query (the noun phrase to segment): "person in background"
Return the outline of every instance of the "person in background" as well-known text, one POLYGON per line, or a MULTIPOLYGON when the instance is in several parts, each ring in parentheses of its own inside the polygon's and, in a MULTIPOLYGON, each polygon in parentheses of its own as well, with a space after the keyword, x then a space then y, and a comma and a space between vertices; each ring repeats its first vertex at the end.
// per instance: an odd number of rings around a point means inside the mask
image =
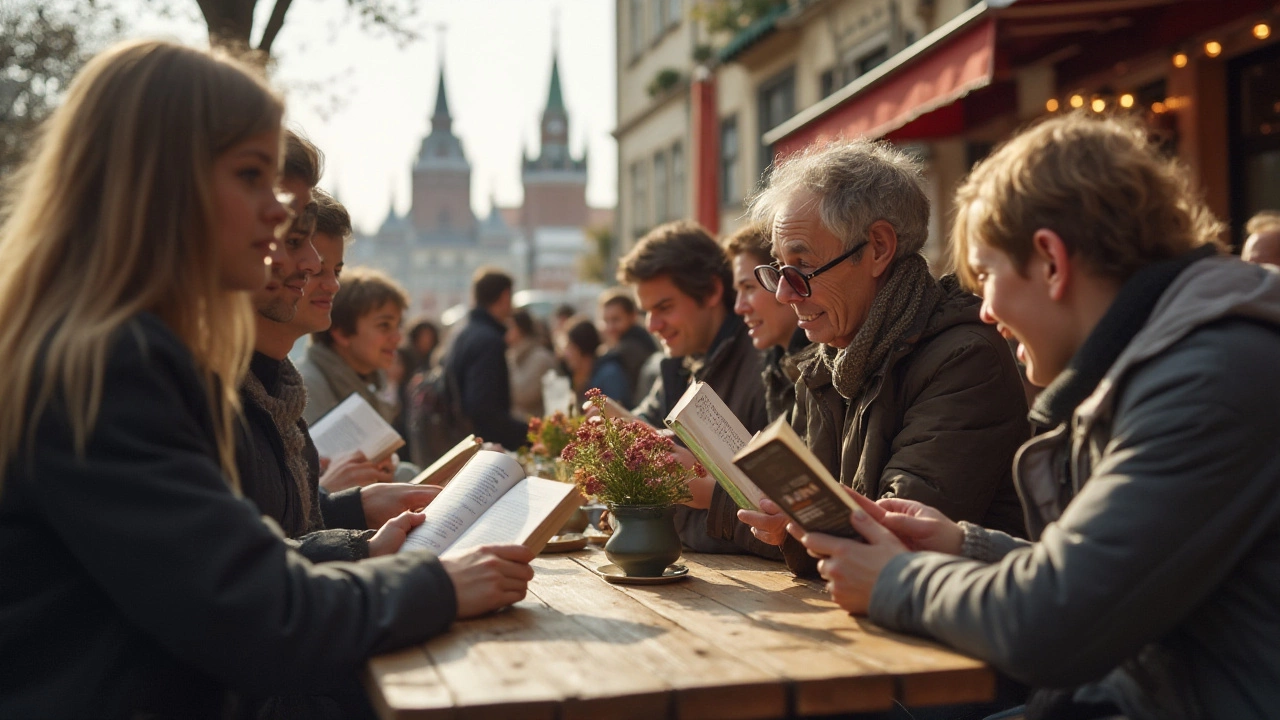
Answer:
POLYGON ((586 401, 586 391, 594 387, 626 407, 630 405, 631 400, 624 367, 617 356, 607 353, 602 355, 598 354, 601 343, 600 335, 590 318, 580 317, 566 324, 565 343, 562 352, 564 362, 569 371, 571 383, 579 406, 586 401))
POLYGON ((755 267, 772 263, 770 232, 759 224, 752 223, 744 226, 726 238, 722 244, 730 262, 736 297, 734 312, 743 318, 754 347, 766 353, 762 378, 769 422, 781 417, 792 418, 795 404, 795 383, 800 375, 795 361, 799 353, 812 345, 805 332, 798 327, 798 319, 790 306, 778 302, 774 294, 763 287, 755 276, 755 267))
POLYGON ((462 413, 472 425, 471 431, 486 441, 497 443, 510 450, 514 450, 526 444, 527 425, 512 414, 511 387, 509 371, 506 360, 506 323, 511 319, 513 281, 510 275, 498 268, 480 267, 472 278, 473 307, 468 317, 467 325, 458 333, 444 362, 445 371, 457 385, 462 413))
MULTIPOLYGON (((764 189, 751 201, 753 219, 772 229, 772 253, 780 264, 759 267, 756 277, 784 303, 791 305, 814 348, 800 357, 793 429, 841 483, 871 498, 908 498, 931 504, 953 519, 977 522, 1018 535, 1025 535, 1023 515, 1009 469, 1014 452, 1030 435, 1026 401, 1013 356, 1001 335, 979 318, 980 300, 962 289, 954 276, 933 279, 921 250, 926 240, 930 209, 919 162, 891 145, 860 140, 813 146, 777 165, 764 189)), ((762 541, 781 545, 789 566, 798 574, 816 573, 815 561, 786 531, 787 518, 769 501, 760 512, 738 512, 762 541)), ((717 485, 712 501, 711 530, 723 538, 731 533, 736 506, 717 485)))
POLYGON ((402 337, 400 328, 407 301, 405 291, 385 273, 368 268, 353 268, 348 271, 333 301, 332 322, 329 328, 313 332, 305 359, 299 368, 307 389, 307 402, 304 418, 311 424, 353 393, 361 395, 388 422, 394 421, 399 409, 393 394, 391 403, 379 395, 386 385, 386 372, 394 362, 402 337))
MULTIPOLYGON (((301 557, 241 494, 236 458, 237 390, 253 350, 254 313, 248 294, 264 287, 276 231, 289 217, 276 195, 284 104, 249 65, 167 42, 145 41, 116 45, 86 63, 41 131, 0 212, 0 338, 9 351, 0 358, 0 546, 0 717, 220 717, 230 710, 251 710, 256 697, 334 688, 373 655, 422 642, 453 622, 520 601, 531 575, 529 550, 516 546, 487 547, 446 561, 419 550, 357 563, 314 565, 301 557)), ((401 521, 406 529, 422 521, 411 513, 401 521)))
POLYGON ((440 335, 438 326, 430 320, 420 319, 413 323, 406 335, 406 348, 409 352, 407 369, 411 376, 421 374, 425 376, 434 366, 434 354, 439 345, 440 335))
MULTIPOLYGON (((619 263, 618 280, 633 287, 641 309, 646 313, 647 330, 659 338, 662 346, 661 374, 647 397, 641 399, 633 412, 653 427, 664 428, 664 419, 691 383, 700 380, 711 386, 750 433, 758 431, 767 424, 763 387, 760 381, 764 355, 753 347, 744 322, 731 311, 734 300, 731 271, 723 250, 699 224, 681 221, 659 226, 645 235, 619 263)), ((745 526, 726 537, 708 535, 708 510, 715 480, 708 474, 691 483, 692 501, 677 509, 677 523, 683 542, 693 550, 704 552, 754 552, 773 558, 781 557, 777 549, 756 540, 745 526)))
POLYGON ((923 504, 896 499, 860 505, 850 518, 866 544, 800 532, 839 605, 890 629, 933 636, 1035 687, 1026 716, 1270 719, 1280 704, 1280 622, 1280 458, 1274 441, 1280 434, 1280 379, 1273 369, 1280 352, 1280 275, 1218 252, 1223 229, 1192 186, 1193 173, 1152 144, 1146 127, 1136 120, 1072 115, 1051 118, 1012 139, 976 167, 958 191, 952 247, 967 283, 983 292, 982 318, 1018 341, 1032 382, 1046 386, 1030 416, 1049 431, 1022 446, 1015 468, 1033 542, 951 519, 923 504))
POLYGON ((598 302, 602 337, 608 354, 620 360, 626 374, 627 386, 633 399, 638 399, 647 395, 652 386, 652 378, 647 386, 640 385, 640 373, 646 362, 659 350, 652 336, 638 322, 637 309, 629 289, 619 287, 604 292, 598 302))
POLYGON ((1247 262, 1280 266, 1280 211, 1262 211, 1251 218, 1246 225, 1248 235, 1242 248, 1241 257, 1247 262))
POLYGON ((547 371, 556 369, 557 363, 555 354, 542 343, 536 319, 525 308, 513 311, 505 335, 507 363, 511 385, 512 411, 515 417, 527 423, 530 418, 544 416, 542 388, 542 377, 547 371))
POLYGON ((568 321, 577 315, 577 310, 573 305, 566 303, 562 303, 556 306, 552 314, 551 340, 553 345, 558 345, 567 327, 568 321))

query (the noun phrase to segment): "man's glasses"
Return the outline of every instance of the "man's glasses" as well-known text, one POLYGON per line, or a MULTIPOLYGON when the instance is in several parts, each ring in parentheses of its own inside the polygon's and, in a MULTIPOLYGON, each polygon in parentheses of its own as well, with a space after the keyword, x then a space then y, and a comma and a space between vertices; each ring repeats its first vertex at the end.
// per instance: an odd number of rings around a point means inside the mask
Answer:
POLYGON ((834 267, 863 248, 869 242, 864 240, 853 248, 826 264, 820 267, 811 273, 806 274, 796 267, 791 265, 785 265, 779 268, 773 265, 759 265, 754 268, 754 275, 761 286, 769 292, 776 293, 779 286, 780 279, 785 279, 792 290, 801 297, 810 297, 812 293, 810 280, 834 267))

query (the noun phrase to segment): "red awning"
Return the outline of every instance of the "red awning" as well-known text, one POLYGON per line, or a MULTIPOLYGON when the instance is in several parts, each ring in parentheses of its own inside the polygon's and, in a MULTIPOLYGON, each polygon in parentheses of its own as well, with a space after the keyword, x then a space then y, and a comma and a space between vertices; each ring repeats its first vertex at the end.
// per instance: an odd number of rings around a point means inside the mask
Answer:
POLYGON ((798 116, 768 135, 781 130, 781 136, 773 139, 775 154, 788 155, 816 141, 838 137, 853 138, 861 136, 878 138, 896 130, 925 114, 953 103, 971 92, 991 84, 995 59, 995 18, 987 16, 977 18, 949 32, 941 33, 937 40, 898 62, 892 62, 847 87, 839 93, 798 116))

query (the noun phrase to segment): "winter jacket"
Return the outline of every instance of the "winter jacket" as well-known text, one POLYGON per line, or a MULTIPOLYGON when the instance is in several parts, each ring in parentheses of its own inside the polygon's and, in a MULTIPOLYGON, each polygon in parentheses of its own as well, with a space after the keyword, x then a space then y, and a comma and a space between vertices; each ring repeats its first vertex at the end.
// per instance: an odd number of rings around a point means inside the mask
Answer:
MULTIPOLYGON (((1017 449, 1030 435, 1025 396, 1012 353, 995 328, 979 320, 979 299, 959 288, 952 276, 940 281, 945 295, 935 307, 921 309, 912 332, 892 350, 882 367, 869 378, 865 391, 854 401, 846 401, 833 386, 830 373, 815 349, 800 355, 795 414, 791 424, 822 463, 844 484, 873 499, 896 497, 917 500, 940 510, 954 521, 966 520, 1024 537, 1022 510, 1012 482, 1011 461, 1017 449)), ((782 547, 790 567, 799 574, 815 574, 817 562, 790 536, 782 547)))
POLYGON ((647 395, 647 391, 642 395, 636 391, 640 386, 640 376, 641 370, 650 357, 658 352, 658 347, 651 334, 638 324, 634 324, 621 335, 617 344, 605 355, 616 357, 621 363, 625 373, 630 395, 637 400, 647 395))
POLYGON ((312 342, 307 348, 304 358, 296 367, 303 380, 307 391, 307 403, 302 417, 308 425, 313 424, 323 416, 354 393, 358 393, 389 423, 395 422, 401 408, 394 402, 389 402, 381 397, 387 382, 385 373, 378 369, 368 376, 361 376, 352 368, 331 348, 321 343, 312 342))
POLYGON ((447 372, 457 379, 461 396, 461 408, 464 415, 471 421, 474 433, 488 442, 497 442, 510 451, 527 444, 527 426, 512 414, 512 400, 509 372, 506 360, 505 327, 484 309, 476 308, 470 312, 468 324, 458 334, 444 363, 447 372))
MULTIPOLYGON (((1280 276, 1230 257, 1213 257, 1192 264, 1169 285, 1140 329, 1127 337, 1089 396, 1064 415, 1069 422, 1028 442, 1018 453, 1015 472, 1035 544, 965 526, 969 559, 931 553, 907 553, 892 560, 880 573, 871 600, 870 618, 889 628, 932 635, 1028 683, 1044 687, 1077 687, 1076 700, 1113 702, 1130 718, 1273 718, 1280 701, 1280 458, 1275 439, 1280 436, 1280 378, 1274 368, 1280 353, 1280 276)), ((1087 366, 1105 325, 1130 305, 1131 279, 1068 367, 1069 374, 1087 366)))
POLYGON ((555 355, 538 341, 531 339, 525 339, 517 346, 507 350, 506 354, 512 400, 512 411, 516 417, 525 421, 532 417, 540 417, 544 415, 542 388, 542 377, 549 370, 556 369, 557 363, 555 355))
POLYGON ((795 384, 799 377, 799 369, 796 364, 799 354, 812 345, 804 331, 796 328, 786 347, 776 346, 766 351, 764 368, 762 372, 762 381, 764 385, 767 415, 770 423, 779 417, 787 417, 789 422, 794 415, 796 393, 795 384))
POLYGON ((143 313, 122 328, 108 351, 99 412, 83 454, 77 454, 62 403, 55 398, 32 427, 5 471, 0 504, 0 718, 129 717, 220 717, 238 712, 237 696, 322 692, 359 669, 367 657, 424 640, 445 630, 456 614, 453 585, 432 555, 421 550, 362 562, 313 565, 288 547, 276 528, 230 489, 218 463, 212 409, 190 353, 157 317, 143 313))

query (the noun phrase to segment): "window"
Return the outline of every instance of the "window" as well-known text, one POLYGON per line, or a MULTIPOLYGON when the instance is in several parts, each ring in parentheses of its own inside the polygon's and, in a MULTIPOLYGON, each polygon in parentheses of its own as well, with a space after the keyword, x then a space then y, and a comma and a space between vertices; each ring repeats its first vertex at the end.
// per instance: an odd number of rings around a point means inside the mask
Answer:
POLYGON ((682 0, 657 0, 660 2, 664 1, 668 4, 667 15, 667 20, 670 25, 679 25, 682 20, 682 0))
POLYGON ((651 24, 650 28, 651 38, 655 42, 662 36, 666 29, 667 22, 666 15, 667 5, 664 0, 651 0, 651 24))
MULTIPOLYGON (((758 95, 759 119, 759 131, 761 135, 783 123, 793 115, 795 110, 795 92, 794 69, 789 69, 761 85, 758 95)), ((762 143, 759 147, 759 174, 761 181, 773 160, 772 147, 762 143)))
POLYGON ((654 218, 655 224, 667 221, 670 217, 669 213, 668 178, 667 156, 662 150, 655 154, 653 161, 654 189, 654 218))
POLYGON ((820 97, 824 99, 832 94, 836 88, 836 70, 832 68, 821 73, 820 78, 820 97))
POLYGON ((677 218, 685 217, 686 209, 686 169, 682 142, 678 141, 672 146, 670 152, 671 180, 669 209, 672 217, 677 218))
POLYGON ((889 58, 889 54, 887 46, 880 46, 871 52, 858 58, 856 62, 857 75, 860 76, 865 74, 884 62, 889 58))
POLYGON ((742 198, 740 182, 740 147, 736 116, 722 121, 721 126, 720 181, 722 205, 727 206, 736 205, 742 198))
POLYGON ((632 191, 632 228, 638 235, 648 228, 648 202, 645 163, 641 162, 636 162, 631 165, 630 171, 632 191))
POLYGON ((641 55, 644 49, 643 32, 644 23, 643 10, 643 0, 629 0, 629 33, 631 58, 635 59, 641 55))

